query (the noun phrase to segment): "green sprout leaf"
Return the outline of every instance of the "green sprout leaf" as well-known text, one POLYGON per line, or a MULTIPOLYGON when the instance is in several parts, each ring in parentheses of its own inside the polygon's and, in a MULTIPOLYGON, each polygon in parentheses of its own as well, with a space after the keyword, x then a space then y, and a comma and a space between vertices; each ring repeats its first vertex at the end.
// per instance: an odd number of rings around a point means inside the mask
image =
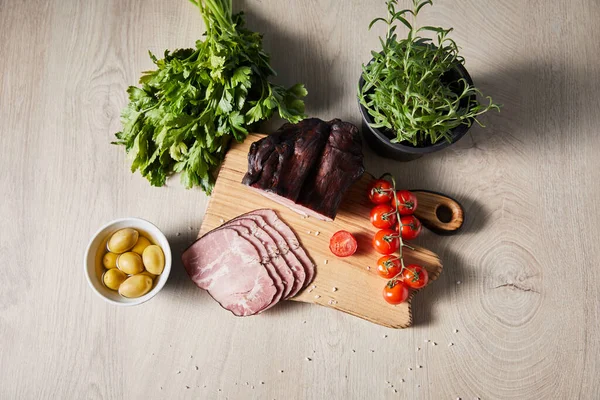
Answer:
POLYGON ((482 96, 481 92, 463 79, 458 79, 452 76, 457 67, 464 64, 464 60, 459 54, 459 49, 455 41, 448 37, 452 29, 430 26, 417 27, 416 22, 410 23, 407 17, 416 18, 425 5, 434 5, 431 0, 413 0, 413 8, 395 11, 398 0, 387 0, 388 16, 376 18, 369 24, 369 29, 377 22, 385 22, 388 27, 386 38, 380 38, 381 50, 372 52, 373 60, 367 65, 363 65, 362 77, 365 83, 358 88, 358 97, 361 105, 365 107, 372 119, 371 127, 391 131, 394 135, 392 143, 407 143, 414 146, 423 146, 436 143, 441 140, 452 141, 452 130, 463 124, 469 126, 474 122, 481 124, 477 117, 492 109, 499 110, 500 106, 493 103, 492 99, 488 97, 489 105, 481 104, 476 98, 482 96), (406 38, 399 40, 396 31, 399 22, 408 29, 406 38), (428 32, 434 34, 436 40, 420 35, 428 32))

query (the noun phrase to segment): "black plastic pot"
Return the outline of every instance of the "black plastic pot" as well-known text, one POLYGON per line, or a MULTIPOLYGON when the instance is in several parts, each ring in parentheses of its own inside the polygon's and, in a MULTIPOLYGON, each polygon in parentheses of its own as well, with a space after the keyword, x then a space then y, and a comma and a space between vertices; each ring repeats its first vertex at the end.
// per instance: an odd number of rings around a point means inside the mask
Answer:
MULTIPOLYGON (((393 143, 389 141, 395 137, 394 133, 381 129, 373 128, 368 124, 374 121, 364 106, 359 102, 359 107, 362 117, 362 134, 369 146, 380 156, 401 161, 410 161, 422 157, 423 155, 441 150, 456 142, 466 134, 470 127, 469 125, 462 124, 452 130, 452 138, 451 143, 444 139, 434 144, 420 147, 417 147, 407 143, 393 143)), ((462 64, 458 64, 455 68, 447 73, 447 78, 449 82, 455 82, 462 78, 466 80, 469 85, 474 86, 473 82, 468 72, 462 64)), ((474 95, 465 100, 465 106, 476 100, 474 95)), ((361 88, 365 82, 361 73, 359 84, 361 88)))

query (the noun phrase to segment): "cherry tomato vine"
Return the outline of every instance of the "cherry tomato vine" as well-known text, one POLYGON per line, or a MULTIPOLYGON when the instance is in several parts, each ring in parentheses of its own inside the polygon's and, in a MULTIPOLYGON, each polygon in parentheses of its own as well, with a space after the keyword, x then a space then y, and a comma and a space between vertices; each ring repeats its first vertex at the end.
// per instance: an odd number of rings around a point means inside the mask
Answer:
POLYGON ((371 222, 375 227, 384 228, 377 232, 373 239, 373 245, 377 251, 384 255, 378 261, 378 272, 380 276, 389 279, 383 291, 383 297, 389 304, 400 304, 408 298, 408 288, 419 289, 425 286, 428 282, 428 272, 420 266, 415 264, 406 265, 403 252, 404 247, 414 250, 414 248, 405 243, 405 240, 411 240, 417 237, 421 229, 421 225, 418 219, 413 215, 418 205, 416 196, 407 190, 397 191, 395 179, 391 174, 386 173, 370 185, 368 194, 370 201, 378 205, 371 211, 371 222), (390 176, 391 183, 384 178, 390 176), (395 229, 388 229, 393 225, 397 225, 395 229), (392 255, 397 251, 399 255, 392 255))

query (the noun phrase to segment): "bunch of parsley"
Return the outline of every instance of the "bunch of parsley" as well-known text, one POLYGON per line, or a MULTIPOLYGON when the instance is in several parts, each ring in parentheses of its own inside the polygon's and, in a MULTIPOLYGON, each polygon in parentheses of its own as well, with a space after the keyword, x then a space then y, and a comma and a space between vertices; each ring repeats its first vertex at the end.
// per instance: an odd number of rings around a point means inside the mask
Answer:
POLYGON ((245 139, 252 124, 270 118, 276 110, 282 118, 295 123, 305 118, 303 97, 308 93, 301 83, 288 89, 269 83, 268 78, 276 74, 269 64, 269 55, 262 50, 262 36, 244 28, 243 13, 232 15, 232 0, 190 0, 200 11, 206 26, 205 41, 197 40, 195 49, 179 49, 172 52, 166 50, 163 59, 158 59, 150 52, 150 56, 157 67, 156 71, 145 71, 140 79, 141 88, 131 86, 128 90, 130 104, 123 110, 121 118, 123 130, 115 134, 118 140, 113 144, 124 145, 127 153, 133 159, 131 172, 138 170, 154 186, 164 186, 167 177, 174 173, 181 173, 182 184, 188 189, 198 184, 208 195, 213 190, 215 170, 222 160, 232 137, 239 142, 245 139))

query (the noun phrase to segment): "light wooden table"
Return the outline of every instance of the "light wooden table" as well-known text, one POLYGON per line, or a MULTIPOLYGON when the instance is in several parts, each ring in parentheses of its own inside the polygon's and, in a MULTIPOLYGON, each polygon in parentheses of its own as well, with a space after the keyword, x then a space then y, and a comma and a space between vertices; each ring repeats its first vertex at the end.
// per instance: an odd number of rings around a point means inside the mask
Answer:
MULTIPOLYGON (((90 291, 82 272, 83 252, 91 234, 106 221, 122 216, 138 216, 153 221, 167 233, 177 256, 197 235, 207 198, 198 190, 184 190, 176 180, 160 190, 129 172, 123 149, 108 144, 120 127, 119 112, 126 103, 125 89, 152 65, 146 52, 192 46, 203 32, 201 17, 185 0, 16 1, 0 0, 0 224, 0 399, 140 399, 144 398, 261 399, 476 399, 600 399, 600 201, 600 149, 598 97, 600 90, 600 4, 596 1, 441 1, 423 14, 422 24, 452 25, 475 83, 505 106, 501 114, 486 116, 487 129, 476 128, 452 149, 404 165, 377 158, 366 148, 367 166, 371 172, 395 171, 404 187, 445 191, 463 203, 468 218, 462 235, 440 238, 426 232, 419 242, 439 253, 446 266, 441 278, 414 300, 415 326, 396 332, 326 308, 287 302, 257 318, 235 319, 190 282, 178 261, 163 292, 142 307, 118 308, 105 304, 90 291)), ((310 92, 307 102, 308 113, 325 119, 337 117, 359 123, 355 94, 361 64, 377 46, 379 29, 367 33, 368 21, 384 12, 383 0, 299 0, 284 2, 267 0, 238 2, 247 12, 250 27, 263 32, 281 83, 305 82, 310 92)))

